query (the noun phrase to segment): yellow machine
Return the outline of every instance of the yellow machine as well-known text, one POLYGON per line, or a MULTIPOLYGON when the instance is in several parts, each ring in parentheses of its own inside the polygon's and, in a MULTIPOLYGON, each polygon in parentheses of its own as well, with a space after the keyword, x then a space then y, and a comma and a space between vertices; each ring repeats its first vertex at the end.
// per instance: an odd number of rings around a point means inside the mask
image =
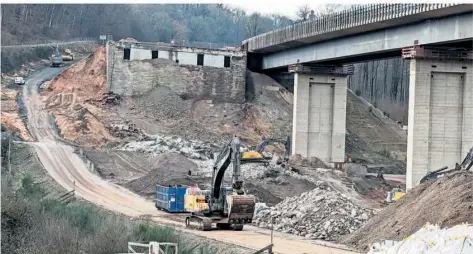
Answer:
POLYGON ((263 155, 260 152, 256 151, 246 151, 242 153, 242 155, 241 159, 244 160, 261 160, 265 159, 263 155))
POLYGON ((209 210, 209 206, 207 202, 206 201, 206 196, 211 192, 209 191, 201 190, 200 188, 196 187, 191 187, 186 190, 186 193, 184 197, 184 208, 186 211, 193 212, 198 212, 205 211, 209 210))
POLYGON ((269 165, 269 160, 270 162, 271 158, 266 158, 263 154, 263 152, 266 146, 272 144, 281 143, 279 144, 284 144, 285 148, 285 153, 283 161, 287 161, 290 150, 290 137, 286 137, 288 138, 286 140, 276 139, 270 139, 264 140, 258 144, 255 148, 249 151, 242 152, 241 156, 241 160, 240 158, 242 164, 249 163, 264 163, 265 166, 269 165))
POLYGON ((386 201, 389 202, 395 201, 401 198, 406 194, 405 191, 399 188, 394 188, 389 192, 387 193, 387 197, 386 201))

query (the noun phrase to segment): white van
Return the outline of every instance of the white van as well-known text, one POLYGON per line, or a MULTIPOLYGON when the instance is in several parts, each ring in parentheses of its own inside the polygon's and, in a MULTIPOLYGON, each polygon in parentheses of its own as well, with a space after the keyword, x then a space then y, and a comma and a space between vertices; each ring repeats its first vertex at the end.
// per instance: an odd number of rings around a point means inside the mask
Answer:
POLYGON ((16 85, 17 84, 20 85, 24 85, 25 83, 25 79, 24 81, 23 77, 15 77, 14 81, 16 85))

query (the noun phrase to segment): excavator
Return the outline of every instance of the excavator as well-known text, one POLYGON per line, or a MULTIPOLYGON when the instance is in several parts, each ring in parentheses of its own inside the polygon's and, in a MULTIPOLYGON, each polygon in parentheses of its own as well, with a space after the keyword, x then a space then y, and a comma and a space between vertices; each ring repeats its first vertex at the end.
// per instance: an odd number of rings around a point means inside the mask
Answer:
POLYGON ((203 191, 199 194, 205 193, 205 198, 200 200, 205 203, 205 209, 195 209, 191 214, 186 217, 185 222, 186 227, 195 227, 196 223, 198 229, 205 231, 211 230, 215 222, 217 228, 224 229, 232 229, 236 231, 241 231, 244 225, 252 222, 253 215, 255 208, 256 201, 255 196, 246 194, 243 188, 243 181, 241 177, 241 170, 240 166, 241 162, 240 141, 236 135, 229 144, 228 143, 217 157, 214 164, 213 169, 211 187, 210 191, 203 191), (232 183, 232 187, 223 186, 223 179, 226 171, 230 164, 232 164, 233 170, 232 183))
POLYGON ((290 147, 291 141, 289 135, 286 140, 280 139, 265 139, 256 146, 255 149, 248 151, 243 152, 241 158, 241 162, 242 164, 251 163, 262 163, 266 166, 269 165, 270 158, 265 157, 263 154, 264 149, 268 145, 280 143, 280 144, 284 144, 285 148, 285 152, 283 160, 285 163, 289 159, 290 147))
POLYGON ((449 168, 446 166, 441 168, 437 170, 427 173, 420 181, 420 183, 433 179, 436 179, 448 173, 455 171, 465 170, 469 170, 472 168, 473 164, 473 147, 472 147, 465 157, 461 164, 456 163, 455 167, 453 169, 447 170, 449 168))

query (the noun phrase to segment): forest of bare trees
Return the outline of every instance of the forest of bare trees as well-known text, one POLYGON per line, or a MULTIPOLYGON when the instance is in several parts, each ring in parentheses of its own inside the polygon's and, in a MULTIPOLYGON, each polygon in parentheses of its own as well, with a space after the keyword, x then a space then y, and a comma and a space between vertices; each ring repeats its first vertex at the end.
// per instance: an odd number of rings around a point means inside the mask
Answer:
POLYGON ((291 24, 292 20, 277 14, 267 16, 256 13, 248 15, 241 9, 221 4, 168 4, 164 5, 154 4, 131 5, 61 4, 13 4, 2 5, 2 45, 39 41, 50 39, 62 39, 74 37, 97 37, 101 34, 111 34, 116 39, 131 37, 141 41, 159 41, 168 42, 172 40, 181 41, 225 43, 231 45, 240 45, 243 39, 274 29, 291 24))
POLYGON ((350 89, 367 100, 375 106, 385 112, 386 115, 397 121, 407 124, 409 81, 409 61, 403 59, 399 58, 371 61, 360 63, 355 65, 355 72, 353 76, 349 76, 349 80, 348 85, 350 89))
MULTIPOLYGON (((115 40, 131 37, 141 41, 160 41, 164 42, 177 41, 202 42, 212 42, 238 46, 246 38, 292 24, 293 20, 279 14, 265 15, 255 13, 248 15, 244 10, 226 5, 220 4, 142 4, 138 5, 56 4, 2 4, 2 45, 24 44, 31 42, 41 42, 53 39, 66 39, 78 37, 97 37, 101 34, 112 34, 115 40)), ((408 79, 408 63, 398 59, 390 59, 361 63, 356 65, 355 74, 349 78, 349 87, 354 91, 388 114, 391 118, 407 123, 408 79)), ((313 13, 318 17, 337 11, 353 7, 349 5, 333 4, 324 4, 313 13)), ((298 21, 308 20, 311 11, 308 5, 300 6, 296 14, 298 21)), ((2 65, 7 68, 10 61, 5 54, 2 58, 2 65)))

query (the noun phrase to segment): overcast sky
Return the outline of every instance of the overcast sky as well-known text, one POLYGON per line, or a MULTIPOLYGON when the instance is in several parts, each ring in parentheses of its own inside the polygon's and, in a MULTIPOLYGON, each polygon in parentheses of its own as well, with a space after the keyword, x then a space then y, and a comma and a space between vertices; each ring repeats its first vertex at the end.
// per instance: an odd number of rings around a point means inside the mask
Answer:
MULTIPOLYGON (((287 16, 291 18, 296 18, 296 15, 298 7, 303 5, 308 4, 310 8, 315 10, 326 4, 335 3, 332 1, 318 1, 324 3, 313 3, 316 1, 300 0, 275 0, 268 3, 266 0, 244 0, 246 1, 237 2, 230 5, 234 5, 243 9, 250 14, 254 12, 258 12, 264 14, 271 14, 276 13, 281 14, 287 16)), ((354 2, 339 0, 338 3, 341 4, 353 4, 354 2)), ((363 2, 363 0, 360 1, 363 2)))

